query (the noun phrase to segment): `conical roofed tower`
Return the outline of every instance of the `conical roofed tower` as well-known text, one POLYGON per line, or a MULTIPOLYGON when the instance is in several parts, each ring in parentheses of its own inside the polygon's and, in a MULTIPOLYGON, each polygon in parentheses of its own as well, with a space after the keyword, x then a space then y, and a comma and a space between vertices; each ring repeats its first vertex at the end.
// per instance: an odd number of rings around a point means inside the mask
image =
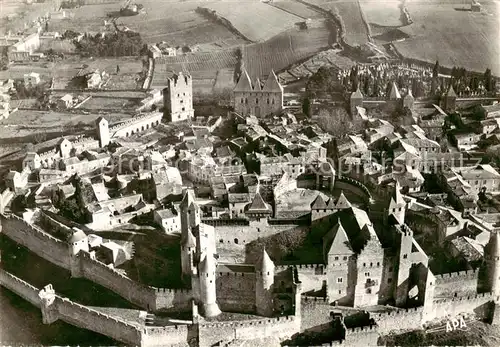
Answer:
POLYGON ((234 92, 248 92, 253 91, 251 80, 246 70, 244 69, 243 69, 236 86, 233 91, 234 92))

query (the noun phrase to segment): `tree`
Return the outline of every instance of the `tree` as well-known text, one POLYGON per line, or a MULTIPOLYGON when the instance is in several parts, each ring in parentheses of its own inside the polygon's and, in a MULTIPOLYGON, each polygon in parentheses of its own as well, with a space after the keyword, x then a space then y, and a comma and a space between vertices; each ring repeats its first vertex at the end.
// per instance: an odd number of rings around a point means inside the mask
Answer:
POLYGON ((331 110, 324 108, 321 109, 317 118, 317 122, 320 127, 325 131, 335 136, 340 137, 350 133, 354 131, 356 127, 346 110, 342 108, 336 108, 331 110))
POLYGON ((304 99, 302 105, 302 110, 305 116, 309 117, 311 116, 311 103, 309 98, 307 97, 305 98, 304 99))
POLYGON ((440 68, 439 62, 437 59, 436 62, 433 68, 433 77, 434 79, 438 77, 440 68))
POLYGON ((486 89, 486 90, 490 92, 493 91, 493 87, 492 85, 493 83, 491 71, 489 68, 487 68, 483 76, 484 85, 486 89))

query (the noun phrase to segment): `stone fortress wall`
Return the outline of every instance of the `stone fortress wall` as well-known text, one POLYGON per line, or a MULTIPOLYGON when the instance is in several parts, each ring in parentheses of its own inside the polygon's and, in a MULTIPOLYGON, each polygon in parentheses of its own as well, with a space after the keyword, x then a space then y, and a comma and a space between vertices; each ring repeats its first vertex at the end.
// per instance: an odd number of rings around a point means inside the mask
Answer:
POLYGON ((144 327, 137 323, 127 322, 114 316, 103 313, 99 311, 64 298, 54 293, 51 285, 46 286, 44 289, 40 290, 0 268, 0 284, 28 301, 42 310, 43 323, 50 324, 60 319, 70 324, 99 333, 109 336, 114 339, 132 345, 136 345, 152 347, 169 345, 182 346, 188 346, 188 325, 174 325, 162 327, 144 327))
POLYGON ((143 115, 139 115, 123 123, 114 126, 109 128, 110 138, 123 137, 128 137, 139 132, 144 131, 160 124, 163 116, 162 112, 154 112, 143 115))
MULTIPOLYGON (((8 237, 47 260, 70 271, 73 277, 83 277, 95 282, 115 292, 135 304, 150 311, 163 310, 188 311, 192 306, 193 292, 186 290, 161 289, 139 284, 116 270, 95 259, 94 252, 80 251, 76 256, 72 256, 69 245, 18 217, 1 215, 2 227, 1 231, 8 237)), ((440 275, 435 276, 435 290, 437 294, 449 293, 447 297, 436 297, 422 307, 411 309, 400 309, 385 313, 371 313, 370 317, 377 323, 376 327, 365 327, 346 331, 345 345, 360 343, 370 345, 369 340, 393 331, 413 330, 432 320, 454 317, 460 314, 472 314, 481 318, 487 318, 495 314, 497 298, 488 293, 478 294, 469 295, 477 281, 477 271, 465 271, 457 273, 440 275), (457 287, 458 282, 466 288, 455 296, 451 289, 457 287)), ((178 346, 187 345, 191 325, 148 328, 140 328, 116 318, 56 296, 49 309, 42 309, 46 321, 61 319, 69 323, 107 335, 124 342, 144 346, 162 346, 167 341, 178 346)), ((289 337, 301 331, 308 330, 326 324, 331 320, 330 313, 335 307, 330 305, 328 299, 303 297, 296 309, 296 316, 262 319, 250 321, 208 323, 203 321, 197 324, 200 345, 208 345, 222 341, 220 336, 227 336, 228 340, 272 336, 289 337)), ((38 289, 4 271, 0 271, 1 284, 35 305, 41 307, 38 289)), ((295 266, 301 282, 301 291, 321 289, 327 268, 320 264, 295 266)), ((244 286, 251 281, 250 275, 246 273, 229 273, 240 280, 231 285, 244 286)), ((287 270, 290 266, 276 266, 276 274, 287 270)))
POLYGON ((193 296, 191 290, 157 288, 141 284, 120 273, 115 269, 95 259, 95 252, 80 251, 76 256, 72 256, 68 244, 52 236, 36 226, 29 224, 21 218, 14 215, 7 217, 1 214, 2 232, 14 241, 26 247, 39 256, 71 272, 74 278, 83 277, 113 291, 137 306, 153 311, 160 310, 172 310, 179 311, 188 310, 191 306, 190 301, 193 296))
POLYGON ((454 273, 435 275, 435 279, 434 298, 449 298, 459 296, 475 295, 477 292, 478 278, 479 270, 469 270, 467 271, 462 271, 454 273))

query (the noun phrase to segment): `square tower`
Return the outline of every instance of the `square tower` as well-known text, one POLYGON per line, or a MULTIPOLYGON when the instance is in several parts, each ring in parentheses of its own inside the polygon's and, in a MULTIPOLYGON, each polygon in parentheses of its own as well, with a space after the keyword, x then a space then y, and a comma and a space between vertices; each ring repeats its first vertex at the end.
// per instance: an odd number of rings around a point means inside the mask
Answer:
POLYGON ((177 122, 190 119, 194 117, 192 89, 192 77, 189 75, 184 75, 181 71, 176 75, 168 79, 168 86, 163 90, 164 108, 164 115, 169 122, 177 122))

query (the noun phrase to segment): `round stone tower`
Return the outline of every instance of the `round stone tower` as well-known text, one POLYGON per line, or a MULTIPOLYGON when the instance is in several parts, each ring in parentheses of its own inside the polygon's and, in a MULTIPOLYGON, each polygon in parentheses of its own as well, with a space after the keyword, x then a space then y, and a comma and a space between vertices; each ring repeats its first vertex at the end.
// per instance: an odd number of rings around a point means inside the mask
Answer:
POLYGON ((494 296, 500 296, 500 243, 499 236, 497 231, 492 231, 490 235, 489 241, 484 250, 484 256, 486 261, 487 271, 488 286, 487 287, 489 291, 493 293, 494 296))
POLYGON ((273 262, 264 248, 262 256, 258 263, 256 265, 256 308, 257 314, 265 316, 272 316, 274 309, 273 300, 273 296, 274 274, 275 266, 273 262))
POLYGON ((210 254, 206 254, 203 259, 199 264, 200 297, 200 302, 202 306, 204 317, 213 317, 219 315, 221 312, 216 301, 216 279, 215 275, 216 267, 215 260, 214 256, 210 254))

